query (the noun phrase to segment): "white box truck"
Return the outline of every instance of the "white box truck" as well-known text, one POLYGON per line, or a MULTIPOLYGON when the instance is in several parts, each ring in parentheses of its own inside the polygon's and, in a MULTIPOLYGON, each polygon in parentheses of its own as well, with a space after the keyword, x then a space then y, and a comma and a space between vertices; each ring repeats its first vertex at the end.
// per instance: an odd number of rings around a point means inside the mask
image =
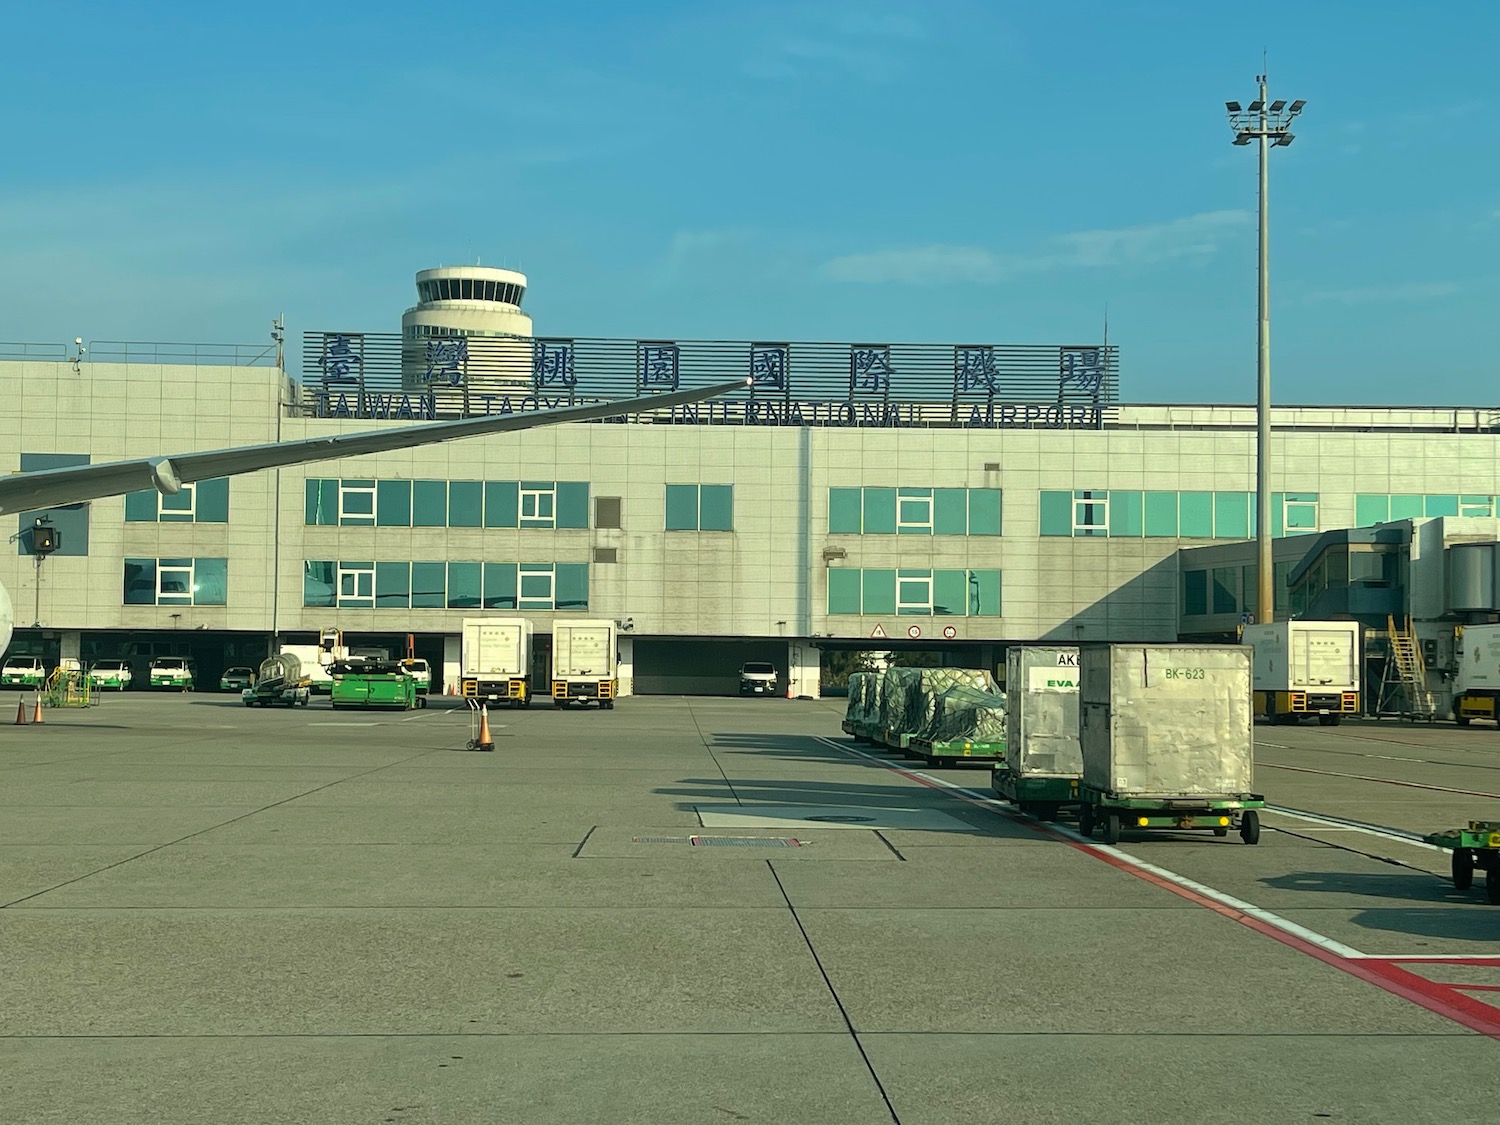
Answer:
POLYGON ((575 702, 583 706, 594 700, 602 709, 613 709, 617 688, 617 630, 614 620, 555 620, 553 627, 551 693, 557 707, 569 706, 575 702))
POLYGON ((1464 626, 1458 641, 1452 713, 1456 723, 1463 727, 1476 718, 1500 722, 1500 624, 1464 626))
POLYGON ((531 677, 533 626, 530 620, 523 618, 484 617, 462 619, 460 694, 466 698, 482 700, 492 706, 504 702, 513 707, 530 706, 533 695, 531 677))
POLYGON ((1357 715, 1360 711, 1362 652, 1360 624, 1350 621, 1288 621, 1244 627, 1240 643, 1253 646, 1253 713, 1273 723, 1297 723, 1306 715, 1317 715, 1322 725, 1336 725, 1344 715, 1357 715))

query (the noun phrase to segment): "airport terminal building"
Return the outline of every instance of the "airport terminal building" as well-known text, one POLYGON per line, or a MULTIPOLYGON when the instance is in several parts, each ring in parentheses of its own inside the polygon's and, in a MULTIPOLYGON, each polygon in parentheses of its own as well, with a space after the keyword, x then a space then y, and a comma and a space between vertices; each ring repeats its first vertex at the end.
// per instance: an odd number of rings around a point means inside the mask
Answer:
MULTIPOLYGON (((745 660, 773 660, 798 695, 818 695, 820 648, 940 648, 949 662, 996 667, 1008 642, 1233 638, 1236 625, 1254 610, 1255 414, 1248 406, 1119 404, 1118 352, 1107 346, 561 339, 532 336, 521 275, 476 267, 424 271, 401 333, 307 332, 295 372, 268 349, 95 344, 80 358, 61 347, 0 345, 9 472, 352 432, 485 413, 503 413, 751 378, 747 390, 697 407, 462 441, 198 483, 169 498, 152 491, 19 517, 0 577, 16 605, 15 652, 84 659, 192 655, 203 679, 336 625, 352 643, 427 657, 448 687, 458 678, 460 620, 484 614, 529 616, 543 639, 560 616, 610 618, 621 624, 621 693, 732 693, 745 660), (30 550, 38 518, 61 534, 59 550, 40 558, 30 550)), ((1465 541, 1495 541, 1500 474, 1500 410, 1287 407, 1274 411, 1273 519, 1281 616, 1331 572, 1301 564, 1342 535, 1344 567, 1333 583, 1387 591, 1378 607, 1410 613, 1410 545, 1432 519, 1465 541), (1404 556, 1349 575, 1350 541, 1376 543, 1376 528, 1408 528, 1404 556)), ((1494 619, 1500 605, 1451 606, 1441 595, 1433 619, 1494 619)), ((1494 583, 1467 601, 1500 601, 1494 583)))

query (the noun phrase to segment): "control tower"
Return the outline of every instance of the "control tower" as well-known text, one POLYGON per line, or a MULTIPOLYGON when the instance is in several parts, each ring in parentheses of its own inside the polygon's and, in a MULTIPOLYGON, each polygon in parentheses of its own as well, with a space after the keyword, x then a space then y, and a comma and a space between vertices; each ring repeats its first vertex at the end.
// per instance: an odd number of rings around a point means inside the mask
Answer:
POLYGON ((434 394, 440 414, 485 412, 484 396, 527 395, 532 388, 532 320, 521 309, 527 278, 517 271, 479 266, 430 268, 416 273, 418 303, 404 312, 402 319, 402 379, 404 391, 434 394))

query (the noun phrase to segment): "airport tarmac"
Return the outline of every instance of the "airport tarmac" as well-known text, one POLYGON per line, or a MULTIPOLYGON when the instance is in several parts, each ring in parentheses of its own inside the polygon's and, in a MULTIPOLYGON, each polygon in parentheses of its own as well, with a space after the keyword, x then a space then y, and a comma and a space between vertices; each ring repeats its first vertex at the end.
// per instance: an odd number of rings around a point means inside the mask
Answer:
POLYGON ((1206 835, 1130 834, 1114 849, 999 806, 984 768, 932 769, 840 734, 841 700, 627 698, 613 711, 495 711, 495 753, 465 752, 469 715, 445 699, 412 713, 244 709, 233 696, 125 693, 86 711, 47 711, 44 725, 0 729, 0 1105, 14 1122, 577 1125, 1078 1123, 1460 1123, 1492 1120, 1500 1092, 1500 910, 1448 881, 1448 854, 1421 844, 1420 834, 1500 814, 1500 731, 1481 725, 1379 723, 1257 728, 1257 787, 1272 805, 1259 847, 1206 835))

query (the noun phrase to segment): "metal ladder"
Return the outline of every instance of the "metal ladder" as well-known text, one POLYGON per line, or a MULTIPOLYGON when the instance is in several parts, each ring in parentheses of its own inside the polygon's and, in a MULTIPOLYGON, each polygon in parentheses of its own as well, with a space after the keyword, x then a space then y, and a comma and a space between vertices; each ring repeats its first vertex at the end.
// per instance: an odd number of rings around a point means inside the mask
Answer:
POLYGON ((1437 717, 1434 696, 1427 683, 1424 664, 1410 616, 1405 619, 1404 628, 1398 626, 1393 615, 1388 615, 1387 642, 1388 650, 1377 715, 1394 715, 1431 722, 1437 717))

